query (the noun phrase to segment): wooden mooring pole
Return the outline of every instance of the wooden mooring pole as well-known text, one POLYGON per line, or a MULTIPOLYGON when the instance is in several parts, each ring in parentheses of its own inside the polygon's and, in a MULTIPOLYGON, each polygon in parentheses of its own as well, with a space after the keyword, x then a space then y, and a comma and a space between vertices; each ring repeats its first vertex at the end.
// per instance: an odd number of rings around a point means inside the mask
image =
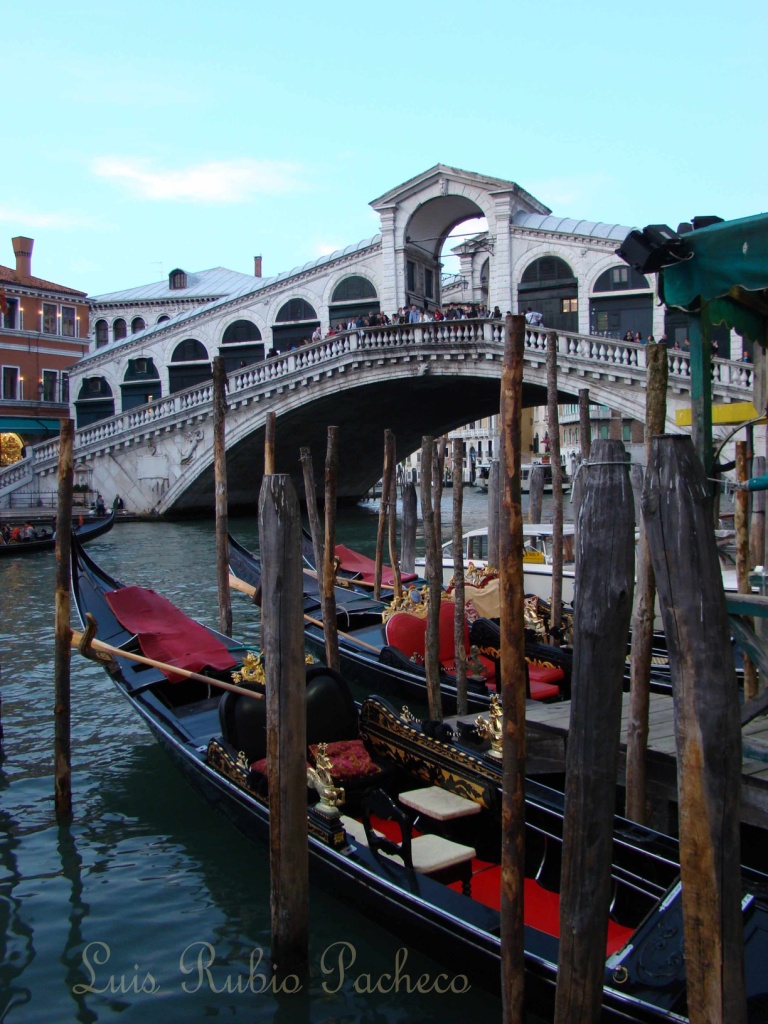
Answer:
MULTIPOLYGON (((467 679, 467 657, 465 639, 465 581, 462 536, 463 536, 463 487, 456 485, 457 475, 460 479, 463 465, 463 440, 455 437, 452 443, 452 470, 454 482, 452 498, 453 502, 452 530, 454 599, 454 637, 457 702, 457 712, 459 716, 466 715, 468 710, 467 679)), ((498 546, 498 513, 496 523, 498 546)), ((498 472, 496 478, 498 484, 498 472)), ((498 489, 496 495, 498 500, 498 489)))
POLYGON ((550 439, 553 491, 552 570, 552 580, 550 626, 550 643, 557 644, 561 643, 562 611, 563 543, 563 472, 560 441, 557 384, 557 357, 558 335, 552 331, 547 334, 547 372, 548 424, 550 439))
POLYGON ((308 844, 306 754, 306 697, 301 549, 301 524, 298 501, 289 476, 265 476, 259 496, 259 530, 262 567, 262 641, 264 646, 267 705, 267 759, 269 792, 272 961, 282 972, 302 970, 308 964, 308 844))
POLYGON ((227 636, 232 635, 232 610, 229 580, 228 539, 228 507, 225 428, 226 414, 226 397, 227 377, 223 357, 215 356, 213 362, 213 428, 214 454, 216 558, 219 614, 219 630, 227 636))
POLYGON ((425 649, 425 667, 428 703, 430 719, 442 719, 442 704, 440 686, 439 659, 439 622, 442 581, 437 574, 437 542, 434 519, 432 478, 434 449, 434 437, 424 436, 422 440, 421 459, 421 501, 425 548, 426 574, 429 592, 429 600, 425 649))
MULTIPOLYGON (((641 518, 637 524, 639 529, 636 572, 637 590, 632 628, 630 705, 627 729, 626 788, 626 817, 641 824, 646 824, 648 815, 646 791, 646 761, 649 725, 650 686, 656 594, 655 581, 647 543, 645 526, 641 518)), ((645 459, 647 467, 650 460, 652 438, 663 433, 666 417, 666 399, 668 376, 668 353, 665 345, 647 344, 646 349, 647 381, 646 390, 645 459)))
MULTIPOLYGON (((494 459, 491 463, 489 474, 488 501, 488 564, 494 568, 498 569, 500 559, 499 550, 500 476, 499 459, 494 459)), ((454 542, 454 551, 456 551, 455 540, 454 542)), ((463 561, 463 544, 462 546, 462 557, 463 561)))
POLYGON ((570 724, 566 763, 565 804, 561 881, 559 961, 554 1024, 592 1024, 600 1018, 611 893, 611 875, 616 779, 619 751, 624 667, 634 588, 634 508, 625 450, 621 441, 603 440, 593 443, 589 464, 580 471, 587 475, 582 492, 576 548, 577 587, 574 614, 574 646, 570 724))
POLYGON ((710 1024, 714 1021, 744 1024, 746 1017, 743 963, 740 851, 740 794, 742 759, 739 701, 719 559, 712 523, 709 484, 689 436, 664 436, 653 438, 643 498, 643 512, 667 640, 675 707, 681 875, 688 1009, 691 1024, 710 1024))
POLYGON ((524 913, 525 807, 524 788, 526 745, 525 724, 526 680, 524 629, 523 528, 521 490, 522 388, 525 339, 525 317, 508 315, 505 322, 505 344, 500 397, 500 486, 501 494, 499 524, 500 546, 500 666, 503 721, 502 764, 503 768, 500 930, 503 1023, 522 1024, 524 1017, 524 913))
MULTIPOLYGON (((736 545, 736 560, 738 593, 751 594, 751 587, 749 579, 750 565, 749 511, 750 493, 745 491, 735 491, 734 522, 736 545)), ((745 652, 743 656, 744 674, 744 699, 745 703, 757 696, 758 690, 757 669, 745 652)), ((747 444, 744 440, 735 443, 736 478, 739 482, 746 481, 749 477, 747 457, 747 444)), ((745 624, 754 630, 754 618, 747 615, 745 624)))
POLYGON ((397 544, 397 516, 396 512, 397 494, 397 471, 396 438, 392 431, 387 431, 387 443, 389 447, 389 470, 390 474, 388 500, 388 542, 390 562, 393 574, 393 588, 394 596, 399 599, 402 595, 402 583, 397 544))
POLYGON ((391 470, 390 464, 391 448, 389 441, 391 430, 386 429, 384 435, 384 449, 382 475, 382 487, 378 518, 375 560, 374 587, 374 599, 379 601, 381 594, 381 583, 385 533, 387 525, 387 520, 390 510, 391 470))
MULTIPOLYGON (((579 431, 580 465, 589 460, 591 447, 591 430, 589 389, 579 389, 578 397, 579 413, 579 431)), ((574 520, 577 524, 583 484, 583 476, 581 471, 577 470, 575 478, 572 482, 571 500, 573 508, 574 520)))
MULTIPOLYGON (((318 575, 318 579, 322 579, 324 560, 324 548, 323 529, 318 510, 316 489, 311 450, 303 446, 300 450, 300 461, 302 466, 308 519, 314 552, 316 572, 318 575)), ((321 601, 322 605, 322 585, 320 585, 321 601)))
POLYGON ((74 469, 73 449, 74 445, 74 421, 65 418, 61 422, 59 448, 56 539, 54 690, 54 779, 56 815, 60 818, 68 818, 72 812, 71 767, 71 705, 70 701, 71 649, 70 607, 72 504, 74 469))
POLYGON ((266 414, 265 429, 264 460, 264 475, 271 475, 275 473, 275 452, 276 430, 276 412, 269 412, 266 414))
POLYGON ((412 573, 415 568, 415 548, 418 514, 418 502, 415 484, 411 479, 403 484, 402 491, 403 514, 401 544, 401 565, 403 572, 412 573))
POLYGON ((336 518, 336 505, 338 470, 338 438, 339 428, 335 426, 328 426, 325 471, 324 508, 325 530, 323 573, 323 609, 326 656, 327 665, 334 670, 339 671, 338 629, 334 591, 336 570, 335 555, 336 518))
POLYGON ((528 518, 529 523, 541 523, 543 499, 545 471, 542 464, 536 463, 531 466, 529 477, 529 495, 528 518))

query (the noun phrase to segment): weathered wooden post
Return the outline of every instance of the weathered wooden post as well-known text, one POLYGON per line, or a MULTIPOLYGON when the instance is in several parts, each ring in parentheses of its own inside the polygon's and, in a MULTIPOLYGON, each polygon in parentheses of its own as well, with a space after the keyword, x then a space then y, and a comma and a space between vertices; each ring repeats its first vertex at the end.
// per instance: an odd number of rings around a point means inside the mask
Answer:
POLYGON ((563 538, 563 472, 560 441, 557 384, 557 334, 552 331, 547 334, 547 370, 548 422, 550 437, 553 488, 552 575, 551 609, 550 618, 550 642, 557 644, 561 642, 562 612, 563 538))
POLYGON ((276 412, 268 412, 266 416, 265 429, 264 468, 265 475, 271 475, 275 473, 275 448, 276 426, 276 412))
POLYGON ((588 460, 590 456, 591 441, 590 407, 589 388, 579 389, 578 395, 579 403, 579 443, 582 461, 588 460))
POLYGON ((227 378, 223 356, 215 356, 213 360, 213 421, 216 542, 216 554, 219 618, 219 630, 227 636, 232 635, 232 610, 229 583, 227 475, 225 434, 227 378))
POLYGON ((404 572, 411 573, 415 571, 415 547, 417 527, 417 497, 415 484, 410 480, 404 483, 402 490, 403 516, 401 546, 401 565, 404 572))
POLYGON ((70 419, 62 419, 60 428, 56 533, 54 688, 54 766, 55 807, 58 818, 69 817, 72 812, 71 769, 71 715, 70 692, 71 651, 70 604, 72 505, 74 470, 74 422, 70 419))
MULTIPOLYGON (((446 437, 440 437, 435 440, 433 451, 433 508, 435 512, 435 531, 437 551, 437 563, 441 573, 442 567, 442 499, 444 484, 446 437)), ((441 584, 443 578, 440 574, 441 584)))
POLYGON ((323 588, 320 581, 322 577, 324 562, 323 528, 318 511, 316 488, 313 469, 311 450, 305 447, 300 447, 300 460, 302 467, 308 519, 313 546, 319 593, 323 594, 323 588))
POLYGON ((500 476, 499 459, 494 459, 491 463, 489 474, 488 503, 488 564, 494 568, 498 568, 500 559, 499 550, 500 476))
POLYGON ((531 466, 529 478, 529 496, 528 519, 529 523, 541 523, 545 472, 543 464, 537 463, 531 466))
POLYGON ((393 432, 389 431, 388 436, 390 477, 389 486, 389 525, 388 536, 389 554, 393 575, 393 592, 395 597, 399 599, 402 595, 402 583, 397 546, 397 518, 396 509, 397 487, 396 479, 397 473, 396 438, 393 432))
MULTIPOLYGON (((765 548, 766 536, 765 521, 766 491, 756 491, 751 494, 752 502, 752 511, 750 529, 750 561, 753 566, 762 565, 765 569, 765 548)), ((764 456, 753 457, 752 476, 760 477, 766 474, 766 460, 764 456)))
POLYGON ((432 476, 434 449, 434 437, 424 436, 422 440, 421 459, 421 501, 425 548, 426 575, 428 583, 429 600, 425 652, 425 669, 429 712, 431 720, 442 719, 442 706, 439 671, 439 622, 441 598, 441 581, 438 577, 436 569, 437 555, 437 543, 432 502, 432 476))
MULTIPOLYGON (((627 729, 626 786, 626 816, 641 824, 647 823, 646 760, 649 725, 650 686, 656 595, 656 588, 643 518, 638 522, 639 540, 637 546, 637 592, 632 630, 630 705, 627 729)), ((647 379, 646 394, 645 457, 647 466, 650 460, 652 438, 664 432, 666 416, 666 398, 668 378, 668 356, 666 345, 650 344, 646 346, 647 379)))
POLYGON ((688 1009, 691 1024, 709 1024, 713 1021, 744 1024, 746 1017, 743 969, 740 850, 741 733, 738 694, 718 552, 711 519, 711 501, 706 476, 689 436, 663 436, 653 438, 643 500, 643 512, 667 640, 675 705, 681 875, 688 1009))
MULTIPOLYGON (((579 389, 579 431, 580 465, 589 460, 591 445, 591 433, 589 389, 579 389)), ((577 470, 572 486, 571 498, 575 523, 578 524, 579 512, 584 477, 581 471, 577 470)))
MULTIPOLYGON (((453 494, 452 548, 454 553, 453 566, 454 601, 454 636, 457 702, 457 712, 459 716, 466 715, 468 710, 467 681, 467 655, 465 643, 465 581, 462 543, 463 529, 463 487, 456 486, 454 481, 453 494)), ((463 462, 463 441, 459 438, 454 438, 452 444, 452 470, 455 482, 456 475, 461 473, 463 462)), ((498 555, 498 513, 496 518, 497 540, 497 557, 498 555)), ((498 561, 492 564, 498 566, 498 561)))
POLYGON ((387 523, 387 518, 390 511, 391 473, 390 459, 391 453, 391 446, 389 441, 392 430, 386 429, 384 435, 384 448, 382 478, 382 488, 378 520, 375 560, 374 589, 374 599, 379 600, 381 595, 381 584, 385 530, 387 523))
POLYGON ((522 390, 525 337, 525 317, 508 315, 505 322, 505 343, 500 396, 500 606, 501 686, 503 719, 502 764, 503 771, 500 930, 503 1023, 522 1024, 524 1017, 524 910, 525 808, 524 789, 526 746, 525 723, 526 682, 524 633, 523 526, 521 494, 522 390))
MULTIPOLYGON (((750 567, 749 532, 749 493, 745 491, 737 491, 735 495, 734 524, 736 539, 736 560, 738 592, 745 594, 752 593, 749 579, 750 567)), ((757 696, 758 690, 756 666, 744 652, 744 703, 757 696)), ((746 481, 749 475, 747 465, 747 443, 739 440, 735 445, 736 477, 739 482, 746 481)), ((746 616, 746 624, 754 629, 754 619, 750 616, 746 616)))
POLYGON ((570 725, 566 764, 565 805, 561 883, 559 963, 554 1024, 591 1024, 600 1019, 611 892, 612 843, 626 645, 632 607, 634 583, 634 525, 633 502, 624 447, 620 441, 604 440, 593 443, 584 486, 576 548, 578 583, 574 613, 574 648, 570 725))
POLYGON ((259 498, 259 528, 262 563, 262 641, 264 645, 267 705, 267 755, 270 821, 270 856, 272 961, 282 972, 301 970, 308 964, 308 847, 306 759, 306 684, 305 680, 301 548, 301 526, 298 502, 289 476, 265 476, 259 498))
POLYGON ((339 671, 338 629, 334 591, 336 570, 335 553, 337 480, 338 476, 338 426, 327 426, 327 447, 325 469, 325 487, 324 508, 325 530, 323 573, 323 608, 326 661, 329 667, 339 671))

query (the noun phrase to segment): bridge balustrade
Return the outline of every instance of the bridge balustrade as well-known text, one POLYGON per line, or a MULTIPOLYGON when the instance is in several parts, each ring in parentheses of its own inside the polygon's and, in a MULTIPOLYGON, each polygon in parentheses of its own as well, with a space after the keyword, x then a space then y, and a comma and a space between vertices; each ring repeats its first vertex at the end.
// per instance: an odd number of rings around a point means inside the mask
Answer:
MULTIPOLYGON (((470 319, 352 329, 274 356, 228 374, 228 399, 268 388, 274 383, 310 374, 316 369, 350 357, 409 350, 422 354, 425 347, 484 346, 488 358, 500 357, 504 347, 505 327, 504 320, 470 319)), ((173 420, 196 410, 207 414, 212 408, 212 380, 76 430, 75 447, 81 454, 171 425, 173 420)), ((610 371, 611 366, 641 383, 645 376, 646 354, 644 345, 616 339, 558 331, 558 361, 563 369, 581 364, 610 371)), ((34 446, 25 460, 0 471, 0 494, 28 484, 36 473, 52 470, 58 457, 58 438, 34 446)), ((736 390, 751 394, 754 373, 751 364, 715 359, 713 363, 713 385, 732 391, 736 390)), ((546 359, 548 328, 544 325, 526 327, 525 347, 528 358, 539 365, 546 359)), ((690 381, 690 359, 688 353, 669 350, 670 379, 690 381)))

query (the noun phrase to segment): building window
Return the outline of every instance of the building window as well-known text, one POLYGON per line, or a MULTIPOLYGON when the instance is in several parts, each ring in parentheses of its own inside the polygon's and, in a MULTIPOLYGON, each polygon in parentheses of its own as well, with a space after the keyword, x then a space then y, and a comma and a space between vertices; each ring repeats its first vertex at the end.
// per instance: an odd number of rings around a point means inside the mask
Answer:
POLYGON ((6 329, 14 330, 17 329, 19 320, 18 315, 18 299, 6 298, 7 310, 4 316, 4 321, 6 329))
POLYGON ((366 299, 377 299, 377 294, 374 285, 368 280, 358 275, 343 279, 334 290, 331 301, 335 302, 358 301, 366 299))
POLYGON ((628 275, 629 269, 628 265, 623 267, 616 267, 611 269, 611 282, 614 287, 618 286, 621 287, 622 285, 626 286, 628 282, 628 275))
POLYGON ((169 273, 169 288, 172 290, 187 289, 187 274, 182 270, 177 268, 169 273))
POLYGON ((433 271, 429 269, 425 269, 424 274, 425 292, 425 296, 431 299, 434 295, 434 276, 433 271))
POLYGON ((43 370, 40 388, 42 401, 47 402, 55 402, 57 399, 57 393, 58 372, 50 370, 43 370))
POLYGON ((70 390, 69 392, 69 376, 68 372, 62 372, 60 380, 61 391, 60 400, 63 404, 67 404, 69 401, 70 390))
POLYGON ((2 398, 8 400, 16 400, 20 398, 19 389, 19 371, 18 367, 6 366, 2 366, 2 398))
POLYGON ((122 318, 117 318, 113 324, 113 337, 115 341, 117 341, 125 339, 127 335, 127 328, 126 321, 122 318))
POLYGON ((632 441, 631 430, 631 423, 624 423, 622 426, 622 438, 623 442, 628 443, 632 441))
POLYGON ((87 380, 88 386, 88 391, 93 394, 100 394, 101 390, 102 378, 91 378, 87 380))
POLYGON ((565 298, 561 300, 561 313, 576 313, 578 310, 578 298, 565 298))
POLYGON ((198 339, 185 339, 185 340, 178 344, 174 350, 171 361, 175 363, 180 362, 201 361, 208 360, 208 354, 206 348, 198 339))
POLYGON ((634 268, 624 265, 612 267, 600 274, 596 281, 593 289, 593 293, 600 293, 625 290, 649 290, 648 280, 634 268))
POLYGON ((415 263, 409 260, 406 265, 407 275, 407 287, 409 291, 415 291, 415 263))
POLYGON ((99 348, 107 345, 109 340, 109 327, 107 321, 103 319, 101 319, 95 322, 95 333, 96 347, 99 348))
POLYGON ((158 317, 157 322, 158 325, 169 321, 170 320, 170 316, 166 315, 162 315, 158 317))
POLYGON ((276 317, 276 322, 280 323, 313 320, 317 318, 317 314, 312 306, 302 298, 294 298, 285 303, 279 311, 276 317))
POLYGON ((62 306, 61 315, 61 332, 64 337, 76 337, 76 311, 74 307, 62 306))
POLYGON ((131 333, 134 334, 141 332, 145 329, 145 322, 143 318, 139 316, 132 319, 131 326, 131 333))
POLYGON ((42 310, 42 332, 48 334, 57 334, 57 305, 50 303, 43 303, 42 310))
POLYGON ((609 316, 607 311, 597 311, 595 318, 595 329, 599 332, 606 332, 609 328, 609 316))

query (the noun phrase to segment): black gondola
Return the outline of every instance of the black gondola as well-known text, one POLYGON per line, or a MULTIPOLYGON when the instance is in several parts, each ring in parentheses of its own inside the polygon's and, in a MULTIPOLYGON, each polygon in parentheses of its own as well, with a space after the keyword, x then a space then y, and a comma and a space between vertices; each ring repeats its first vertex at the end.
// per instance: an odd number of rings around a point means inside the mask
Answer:
MULTIPOLYGON (((357 713, 341 677, 320 666, 308 672, 308 743, 353 729, 373 769, 359 775, 355 806, 340 815, 325 803, 308 803, 310 869, 313 880, 352 903, 461 976, 497 989, 500 981, 499 903, 501 770, 499 760, 454 742, 446 732, 439 739, 377 697, 368 698, 357 713), (413 822, 401 810, 424 788, 473 812, 444 823, 443 842, 470 852, 435 876, 418 871, 416 855, 386 856, 394 841, 390 817, 411 835, 413 822)), ((263 760, 265 703, 227 694, 220 698, 200 681, 172 683, 159 670, 139 665, 119 655, 102 665, 190 781, 249 838, 267 841, 269 828, 263 760), (249 709, 240 715, 238 706, 245 701, 249 709)), ((612 875, 615 893, 609 927, 602 1020, 650 1022, 685 1021, 685 983, 677 843, 673 839, 616 818, 612 875)), ((530 781, 526 793, 526 993, 531 1009, 548 1013, 552 1006, 558 950, 558 895, 563 795, 530 781)), ((140 650, 140 638, 117 618, 111 593, 125 590, 73 542, 73 593, 82 622, 90 612, 97 620, 99 638, 128 653, 140 650)), ((768 954, 768 876, 743 871, 747 994, 755 1009, 768 997, 765 965, 768 954)), ((200 626, 174 610, 180 641, 201 629, 225 661, 239 662, 244 652, 232 639, 200 626)), ((422 837, 432 836, 428 817, 418 819, 422 837)), ((329 760, 334 786, 341 767, 329 760)), ((181 643, 187 654, 195 644, 181 643)))
MULTIPOLYGON (((340 667, 345 676, 370 692, 393 694, 413 701, 426 702, 426 673, 417 651, 403 641, 397 646, 392 641, 394 632, 382 622, 389 605, 342 584, 335 588, 339 642, 340 667)), ((468 709, 474 712, 488 710, 495 683, 499 657, 499 628, 481 617, 469 626, 468 635, 471 663, 468 672, 468 709)), ((526 644, 529 695, 531 699, 559 700, 569 695, 572 660, 571 652, 527 639, 526 644)), ((308 648, 322 658, 324 654, 324 631, 322 625, 322 606, 316 577, 304 573, 305 638, 308 648)), ((232 573, 258 591, 260 583, 260 564, 258 558, 229 536, 229 561, 232 573)), ((454 655, 446 651, 445 668, 441 668, 441 692, 446 713, 456 709, 456 678, 450 667, 454 655)), ((447 648, 454 649, 451 604, 446 610, 447 648)), ((416 644, 421 640, 416 626, 416 644)))
MULTIPOLYGON (((55 538, 52 530, 47 536, 24 541, 17 541, 0 544, 0 557, 14 557, 42 551, 55 550, 55 538)), ((89 519, 76 527, 73 533, 83 544, 107 533, 114 526, 115 516, 114 511, 105 517, 89 519)))

